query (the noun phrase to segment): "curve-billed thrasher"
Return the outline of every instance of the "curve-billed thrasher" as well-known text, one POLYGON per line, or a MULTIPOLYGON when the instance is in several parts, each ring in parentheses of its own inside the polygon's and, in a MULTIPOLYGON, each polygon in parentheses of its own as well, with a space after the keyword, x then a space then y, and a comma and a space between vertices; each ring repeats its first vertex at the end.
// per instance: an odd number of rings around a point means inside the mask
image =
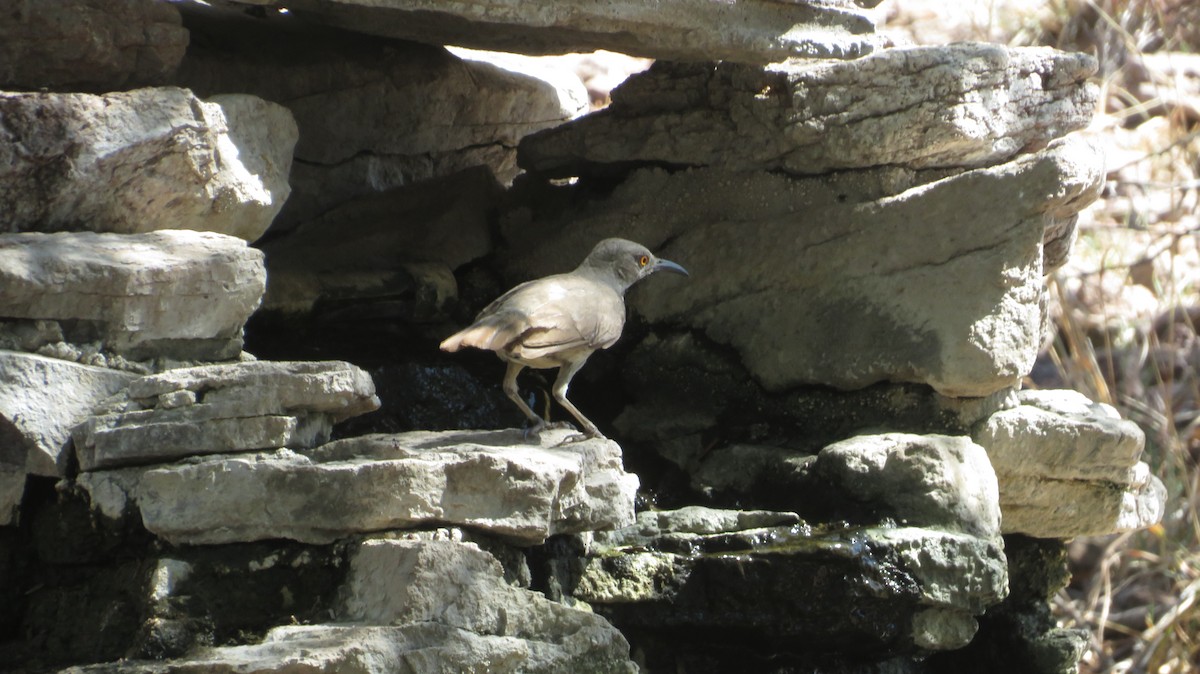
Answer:
POLYGON ((508 365, 503 384, 504 391, 534 425, 528 432, 537 435, 549 422, 537 416, 519 395, 516 378, 523 368, 560 368, 553 389, 553 397, 580 423, 587 437, 605 437, 565 396, 571 380, 593 352, 610 346, 620 338, 626 315, 623 295, 631 285, 657 271, 670 271, 687 276, 687 271, 677 263, 657 258, 644 246, 624 239, 610 238, 599 242, 575 271, 526 282, 505 293, 482 310, 473 324, 443 341, 439 348, 452 353, 465 346, 495 351, 508 365))

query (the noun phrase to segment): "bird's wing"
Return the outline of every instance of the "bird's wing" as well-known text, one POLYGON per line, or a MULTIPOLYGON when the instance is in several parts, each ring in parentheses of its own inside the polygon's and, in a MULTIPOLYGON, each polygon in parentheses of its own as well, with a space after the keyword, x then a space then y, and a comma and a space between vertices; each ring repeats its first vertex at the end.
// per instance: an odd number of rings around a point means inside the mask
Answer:
POLYGON ((599 349, 608 347, 619 337, 624 323, 625 311, 622 298, 608 287, 569 274, 549 277, 522 284, 499 298, 482 311, 474 324, 443 342, 442 348, 453 351, 463 345, 500 351, 507 351, 520 358, 534 359, 577 348, 599 349))
POLYGON ((619 337, 624 324, 625 310, 622 298, 610 288, 573 275, 562 275, 535 282, 518 299, 505 305, 519 309, 527 321, 528 327, 516 344, 511 345, 515 356, 533 359, 577 348, 597 349, 609 347, 619 337))

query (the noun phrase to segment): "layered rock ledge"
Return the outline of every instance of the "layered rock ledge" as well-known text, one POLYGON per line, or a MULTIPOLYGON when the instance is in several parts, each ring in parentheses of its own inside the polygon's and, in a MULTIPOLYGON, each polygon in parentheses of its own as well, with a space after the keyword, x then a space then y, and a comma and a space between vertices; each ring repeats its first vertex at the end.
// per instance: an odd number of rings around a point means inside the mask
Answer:
MULTIPOLYGON (((570 0, 542 5, 513 0, 477 0, 448 4, 431 0, 296 0, 287 6, 295 14, 364 33, 426 42, 531 54, 560 53, 603 49, 656 58, 686 61, 724 60, 737 62, 766 63, 791 57, 820 58, 854 58, 867 54, 883 42, 860 8, 877 5, 879 0, 800 0, 784 3, 760 0, 729 3, 718 0, 669 0, 649 5, 636 0, 596 3, 589 0, 570 0)), ((258 0, 235 0, 239 4, 263 4, 258 0)))
POLYGON ((1087 79, 1096 72, 1096 61, 1085 54, 1063 52, 1047 48, 1011 48, 978 42, 944 46, 885 50, 864 58, 845 62, 785 62, 761 68, 737 64, 661 63, 631 78, 613 93, 613 105, 603 111, 531 136, 521 143, 519 161, 526 170, 557 176, 578 176, 636 162, 681 166, 718 166, 734 170, 777 170, 801 176, 884 165, 918 168, 985 167, 1045 146, 1050 140, 1086 126, 1095 108, 1099 90, 1087 79))
POLYGON ((520 431, 448 431, 366 436, 335 441, 315 448, 204 457, 183 462, 137 469, 99 470, 80 475, 79 482, 101 513, 115 520, 135 505, 148 531, 175 544, 216 544, 285 538, 308 543, 329 543, 352 534, 452 524, 481 530, 521 545, 538 545, 549 536, 623 526, 632 521, 637 477, 622 470, 620 447, 608 440, 590 440, 559 447, 567 432, 543 432, 540 444, 524 444, 520 431))
POLYGON ((105 349, 135 359, 161 357, 221 360, 236 358, 241 351, 243 325, 260 302, 266 284, 262 253, 240 239, 216 233, 185 230, 164 230, 132 235, 87 232, 25 233, 0 234, 0 315, 10 318, 57 321, 74 327, 73 342, 101 341, 105 349))

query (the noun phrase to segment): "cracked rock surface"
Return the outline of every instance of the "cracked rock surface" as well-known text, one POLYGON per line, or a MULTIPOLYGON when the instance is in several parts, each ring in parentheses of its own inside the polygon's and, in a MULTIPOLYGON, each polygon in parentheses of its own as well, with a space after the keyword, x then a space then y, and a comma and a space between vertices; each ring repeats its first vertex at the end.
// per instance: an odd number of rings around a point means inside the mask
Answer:
POLYGON ((610 164, 651 163, 679 166, 719 166, 730 169, 780 171, 799 176, 886 165, 914 168, 976 167, 995 164, 1044 146, 1051 140, 1088 125, 1099 91, 1088 79, 1096 70, 1096 61, 1087 55, 1044 48, 1013 48, 981 43, 961 43, 956 45, 886 50, 862 59, 844 62, 787 62, 761 68, 735 64, 659 64, 633 77, 613 92, 613 105, 601 112, 530 136, 521 142, 519 161, 526 170, 558 176, 575 176, 600 171, 610 164))
POLYGON ((136 234, 78 232, 0 234, 0 315, 11 318, 85 322, 93 326, 93 333, 109 350, 132 358, 166 356, 184 359, 205 358, 215 360, 235 358, 241 351, 243 324, 258 306, 264 290, 265 276, 262 253, 241 239, 217 233, 185 230, 165 230, 136 234))
POLYGON ((566 0, 545 4, 511 0, 471 0, 449 4, 435 0, 297 0, 288 7, 300 16, 370 34, 427 42, 529 54, 552 54, 603 49, 647 57, 683 61, 721 60, 762 64, 791 57, 850 59, 866 55, 882 43, 862 8, 877 5, 880 0, 794 0, 790 2, 751 0, 732 3, 715 0, 665 0, 648 5, 638 0, 615 0, 599 3, 588 0, 566 0))

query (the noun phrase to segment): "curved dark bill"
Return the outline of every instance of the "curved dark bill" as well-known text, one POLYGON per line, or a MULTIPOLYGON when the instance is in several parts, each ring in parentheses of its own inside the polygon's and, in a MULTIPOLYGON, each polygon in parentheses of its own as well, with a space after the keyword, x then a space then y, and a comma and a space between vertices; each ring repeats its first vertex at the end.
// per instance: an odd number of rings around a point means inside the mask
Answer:
POLYGON ((667 271, 683 275, 684 276, 690 276, 686 269, 674 262, 663 259, 657 259, 654 268, 654 272, 667 271))

